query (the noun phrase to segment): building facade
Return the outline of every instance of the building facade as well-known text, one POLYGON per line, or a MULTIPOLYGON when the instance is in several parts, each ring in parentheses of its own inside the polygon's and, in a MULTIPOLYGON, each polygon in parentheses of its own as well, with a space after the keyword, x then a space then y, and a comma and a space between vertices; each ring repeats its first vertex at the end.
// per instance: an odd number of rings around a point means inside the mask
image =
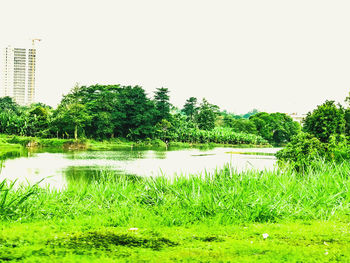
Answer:
POLYGON ((16 48, 9 46, 3 50, 3 66, 1 92, 0 96, 9 96, 13 98, 15 102, 21 105, 29 105, 35 101, 35 81, 36 59, 36 49, 32 48, 16 48))

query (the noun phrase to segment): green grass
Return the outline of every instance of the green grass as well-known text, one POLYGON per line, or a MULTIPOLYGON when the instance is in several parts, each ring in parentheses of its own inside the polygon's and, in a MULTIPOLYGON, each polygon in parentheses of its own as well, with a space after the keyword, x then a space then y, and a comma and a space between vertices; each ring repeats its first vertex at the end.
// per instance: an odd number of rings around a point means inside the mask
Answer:
POLYGON ((152 227, 141 227, 136 231, 128 231, 129 227, 116 227, 94 221, 93 218, 86 217, 82 220, 40 221, 33 223, 5 223, 0 228, 0 261, 15 262, 155 262, 350 262, 350 250, 348 249, 350 241, 350 232, 349 223, 343 222, 325 221, 299 222, 274 224, 251 223, 238 225, 222 226, 203 224, 175 227, 156 226, 152 227), (269 235, 265 240, 261 235, 265 233, 269 235))
POLYGON ((10 157, 13 155, 19 155, 23 147, 21 145, 8 142, 8 137, 0 134, 0 160, 5 158, 10 157))
POLYGON ((55 138, 49 139, 34 137, 22 136, 10 135, 0 134, 0 146, 8 146, 25 147, 29 145, 27 144, 32 144, 33 146, 50 147, 62 147, 66 144, 73 143, 76 141, 72 139, 57 139, 55 138))
MULTIPOLYGON (((154 225, 177 226, 202 222, 209 222, 217 224, 227 224, 247 222, 279 222, 285 220, 325 220, 350 215, 350 164, 345 162, 339 165, 319 162, 303 174, 298 173, 291 169, 268 171, 248 171, 239 173, 228 166, 211 174, 195 175, 189 177, 181 176, 170 179, 165 175, 153 178, 143 178, 135 176, 117 175, 112 172, 103 172, 88 180, 67 175, 68 188, 62 192, 46 189, 38 189, 38 193, 30 197, 12 217, 14 221, 19 218, 26 221, 56 218, 73 218, 81 216, 103 215, 117 225, 123 225, 127 222, 133 222, 139 225, 154 225)), ((8 198, 18 195, 28 190, 27 186, 8 192, 8 198)))
MULTIPOLYGON (((135 176, 119 176, 111 172, 102 172, 89 179, 84 178, 68 177, 68 188, 63 191, 35 188, 35 193, 27 196, 22 202, 14 204, 10 214, 5 208, 0 216, 0 261, 41 262, 49 260, 55 262, 113 262, 117 261, 184 262, 225 262, 229 261, 244 262, 311 262, 350 261, 350 176, 350 163, 334 164, 319 162, 313 164, 309 170, 299 173, 291 169, 268 171, 250 171, 239 173, 228 167, 211 174, 176 177, 172 179, 162 176, 155 178, 142 178, 135 176), (270 235, 266 240, 262 238, 263 233, 270 235), (127 231, 136 227, 138 231, 127 231)), ((14 188, 6 193, 6 200, 19 199, 33 188, 29 186, 14 188)))

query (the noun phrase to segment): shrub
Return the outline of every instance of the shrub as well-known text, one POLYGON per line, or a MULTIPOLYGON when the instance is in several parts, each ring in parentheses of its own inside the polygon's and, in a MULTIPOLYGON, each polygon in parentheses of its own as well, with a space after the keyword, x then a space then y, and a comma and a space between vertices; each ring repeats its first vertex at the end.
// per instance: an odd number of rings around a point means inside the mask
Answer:
POLYGON ((301 132, 300 134, 294 137, 291 142, 287 144, 285 148, 277 152, 276 156, 280 165, 286 163, 290 163, 294 168, 298 170, 303 169, 315 160, 320 158, 328 162, 341 162, 345 160, 350 159, 350 149, 348 146, 345 136, 338 136, 334 135, 330 136, 328 144, 323 142, 314 136, 308 133, 301 132))

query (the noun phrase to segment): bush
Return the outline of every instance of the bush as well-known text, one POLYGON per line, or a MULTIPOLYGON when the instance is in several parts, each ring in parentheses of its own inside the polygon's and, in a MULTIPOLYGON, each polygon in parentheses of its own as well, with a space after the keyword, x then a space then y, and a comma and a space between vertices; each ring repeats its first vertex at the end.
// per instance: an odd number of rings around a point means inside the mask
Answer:
POLYGON ((341 162, 345 160, 350 159, 350 149, 348 146, 345 136, 338 136, 334 135, 330 136, 328 143, 324 143, 317 138, 311 134, 302 132, 294 137, 291 142, 287 144, 285 148, 277 152, 276 156, 280 165, 287 163, 291 164, 296 170, 304 169, 314 161, 318 159, 322 159, 328 162, 341 162))
POLYGON ((277 152, 276 157, 278 160, 280 165, 284 163, 289 163, 295 167, 298 170, 305 167, 312 161, 320 157, 325 155, 325 148, 323 144, 319 140, 313 136, 307 133, 300 133, 292 139, 290 143, 287 144, 285 148, 277 152))

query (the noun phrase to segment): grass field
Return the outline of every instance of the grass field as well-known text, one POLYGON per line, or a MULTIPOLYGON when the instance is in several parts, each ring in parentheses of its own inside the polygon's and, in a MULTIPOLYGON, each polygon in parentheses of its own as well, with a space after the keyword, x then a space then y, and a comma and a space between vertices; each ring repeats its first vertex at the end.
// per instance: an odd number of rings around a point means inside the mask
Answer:
POLYGON ((328 164, 320 161, 311 165, 309 170, 299 173, 287 168, 282 170, 268 171, 250 171, 239 173, 228 166, 212 174, 194 175, 190 177, 180 176, 172 180, 162 176, 155 178, 142 178, 134 176, 117 176, 109 171, 88 180, 81 178, 67 178, 69 182, 68 188, 62 192, 31 186, 15 187, 5 182, 0 185, 0 260, 22 262, 113 262, 117 261, 132 262, 229 262, 334 262, 350 262, 350 164, 328 164), (262 234, 269 234, 266 239, 262 234))
POLYGON ((198 224, 174 227, 157 226, 149 227, 141 227, 134 231, 130 231, 128 227, 113 226, 112 222, 108 224, 101 224, 101 220, 91 217, 86 217, 82 219, 75 219, 52 221, 41 221, 30 223, 5 223, 0 226, 0 260, 8 262, 350 262, 350 232, 349 223, 338 221, 304 221, 289 223, 251 223, 225 226, 219 225, 198 224), (263 239, 263 234, 268 234, 267 238, 263 239))

